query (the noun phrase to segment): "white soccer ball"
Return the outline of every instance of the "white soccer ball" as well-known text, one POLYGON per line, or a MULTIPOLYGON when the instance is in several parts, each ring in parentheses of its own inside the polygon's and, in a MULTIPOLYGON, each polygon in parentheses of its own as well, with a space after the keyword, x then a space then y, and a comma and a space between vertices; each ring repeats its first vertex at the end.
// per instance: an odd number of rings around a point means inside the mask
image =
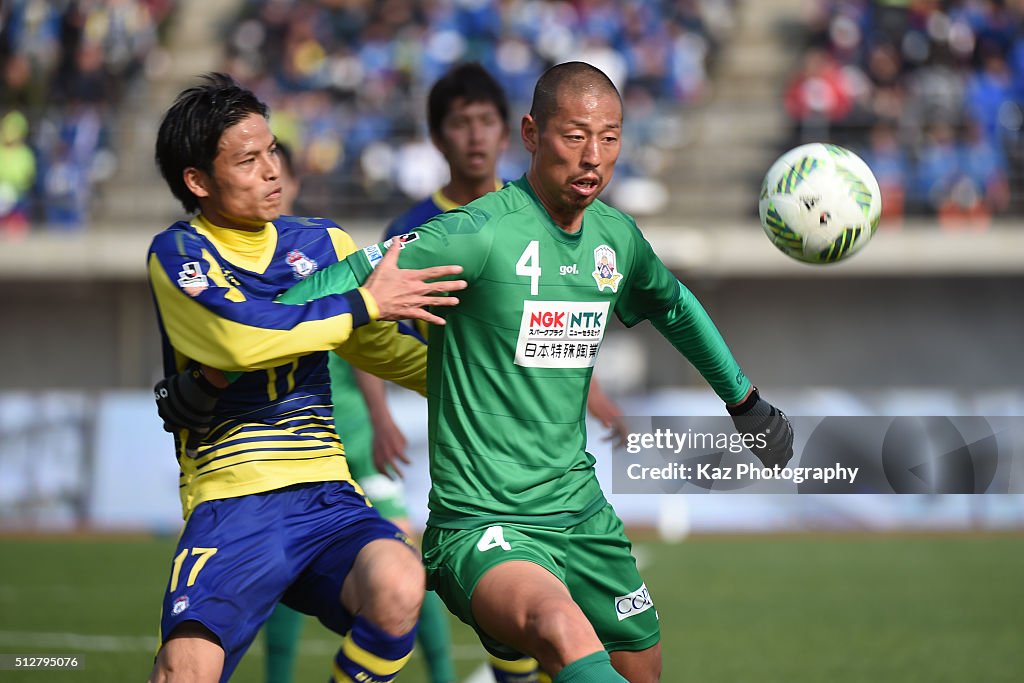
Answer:
POLYGON ((761 188, 759 203, 759 212, 762 225, 771 242, 784 253, 803 262, 818 264, 830 264, 846 258, 863 248, 875 233, 881 214, 881 197, 878 183, 867 164, 851 151, 833 144, 812 143, 799 146, 783 154, 768 170, 761 188))

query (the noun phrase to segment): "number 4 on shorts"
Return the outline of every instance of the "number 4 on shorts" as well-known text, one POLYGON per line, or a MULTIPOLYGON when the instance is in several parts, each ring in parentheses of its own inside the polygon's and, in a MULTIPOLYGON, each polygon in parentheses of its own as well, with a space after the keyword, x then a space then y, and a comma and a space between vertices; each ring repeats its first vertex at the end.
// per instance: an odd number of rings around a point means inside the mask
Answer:
POLYGON ((476 547, 478 551, 485 552, 492 548, 499 547, 506 551, 511 550, 511 545, 504 539, 502 526, 491 526, 485 530, 476 547))

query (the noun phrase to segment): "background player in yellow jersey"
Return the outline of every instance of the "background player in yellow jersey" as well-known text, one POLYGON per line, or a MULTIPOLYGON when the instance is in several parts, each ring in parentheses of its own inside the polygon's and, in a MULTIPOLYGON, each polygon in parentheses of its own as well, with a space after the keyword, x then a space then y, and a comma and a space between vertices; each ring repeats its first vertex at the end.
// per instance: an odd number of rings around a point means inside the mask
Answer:
POLYGON ((458 290, 465 284, 427 281, 459 272, 457 266, 421 271, 399 271, 391 260, 380 278, 304 305, 284 306, 272 301, 282 290, 355 250, 351 239, 331 221, 281 216, 280 166, 265 104, 223 74, 213 74, 181 93, 162 119, 156 146, 157 165, 173 194, 194 218, 176 223, 155 237, 149 251, 149 273, 163 342, 166 375, 185 378, 217 399, 201 440, 191 439, 187 428, 174 433, 185 523, 172 564, 161 616, 161 645, 151 676, 152 681, 225 681, 278 600, 314 616, 344 637, 331 669, 333 680, 391 681, 409 657, 423 591, 423 568, 404 534, 370 507, 349 474, 340 442, 331 424, 325 350, 336 349, 357 365, 422 392, 425 380, 423 347, 383 321, 409 318, 443 322, 422 307, 448 304, 429 295, 458 290), (217 390, 195 365, 181 373, 191 361, 238 375, 230 386, 217 390))

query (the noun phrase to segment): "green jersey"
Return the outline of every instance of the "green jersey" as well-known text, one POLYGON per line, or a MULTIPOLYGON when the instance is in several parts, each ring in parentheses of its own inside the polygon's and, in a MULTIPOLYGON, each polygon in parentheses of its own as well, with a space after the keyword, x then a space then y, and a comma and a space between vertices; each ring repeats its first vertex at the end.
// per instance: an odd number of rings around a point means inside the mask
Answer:
MULTIPOLYGON (((438 216, 398 240, 401 246, 400 266, 407 269, 458 263, 469 285, 454 308, 435 309, 447 325, 431 328, 428 349, 429 448, 431 481, 429 525, 445 528, 469 528, 501 521, 563 526, 577 523, 602 507, 604 499, 594 471, 594 459, 586 450, 585 408, 591 373, 612 313, 630 327, 648 318, 691 361, 726 402, 739 402, 751 387, 701 305, 656 256, 631 217, 597 200, 586 209, 581 230, 572 235, 556 227, 524 177, 463 207, 438 216)), ((364 282, 392 240, 356 252, 346 259, 357 281, 364 282)))

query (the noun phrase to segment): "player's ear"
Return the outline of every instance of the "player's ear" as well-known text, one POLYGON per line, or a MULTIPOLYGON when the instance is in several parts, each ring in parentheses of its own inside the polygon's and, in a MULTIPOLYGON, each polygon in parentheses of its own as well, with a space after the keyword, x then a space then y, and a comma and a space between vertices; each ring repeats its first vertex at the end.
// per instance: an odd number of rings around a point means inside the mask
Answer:
POLYGON ((538 144, 539 128, 535 119, 529 113, 523 116, 521 124, 521 135, 523 143, 527 151, 532 154, 536 151, 538 144))
POLYGON ((202 171, 194 167, 187 167, 183 172, 183 181, 190 192, 198 197, 208 197, 210 194, 210 179, 208 175, 202 171))

